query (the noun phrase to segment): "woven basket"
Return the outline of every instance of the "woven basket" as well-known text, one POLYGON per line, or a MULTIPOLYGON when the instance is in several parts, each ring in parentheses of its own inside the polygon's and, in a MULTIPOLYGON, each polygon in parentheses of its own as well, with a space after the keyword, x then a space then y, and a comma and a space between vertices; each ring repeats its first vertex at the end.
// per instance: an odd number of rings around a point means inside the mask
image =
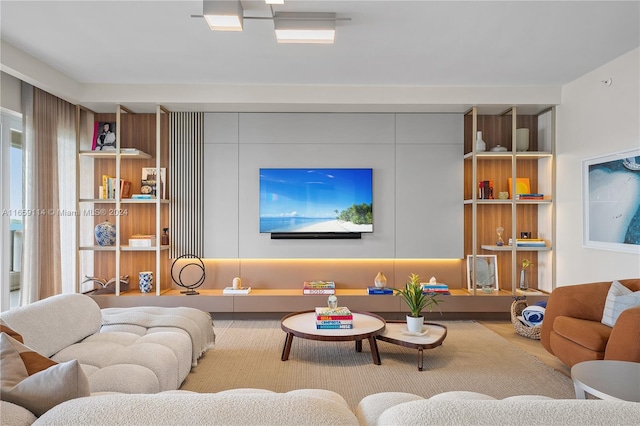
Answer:
POLYGON ((536 326, 532 327, 525 325, 516 317, 522 315, 522 311, 528 306, 525 300, 517 300, 512 303, 511 308, 511 322, 513 323, 515 330, 519 335, 536 340, 540 340, 541 325, 536 326))

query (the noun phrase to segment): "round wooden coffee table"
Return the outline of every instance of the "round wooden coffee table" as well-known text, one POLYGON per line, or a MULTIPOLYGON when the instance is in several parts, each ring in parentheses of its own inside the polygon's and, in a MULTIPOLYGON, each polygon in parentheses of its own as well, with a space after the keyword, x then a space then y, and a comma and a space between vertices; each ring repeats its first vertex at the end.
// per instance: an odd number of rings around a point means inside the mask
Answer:
POLYGON ((376 336, 384 331, 385 327, 385 320, 381 317, 372 313, 364 312, 352 311, 353 317, 353 329, 316 329, 316 317, 315 310, 308 311, 296 312, 285 316, 281 321, 281 329, 287 333, 281 357, 282 361, 288 360, 293 339, 294 336, 300 338, 321 341, 355 341, 355 347, 357 352, 362 352, 362 342, 365 338, 369 343, 374 364, 380 365, 381 363, 376 340, 376 336))

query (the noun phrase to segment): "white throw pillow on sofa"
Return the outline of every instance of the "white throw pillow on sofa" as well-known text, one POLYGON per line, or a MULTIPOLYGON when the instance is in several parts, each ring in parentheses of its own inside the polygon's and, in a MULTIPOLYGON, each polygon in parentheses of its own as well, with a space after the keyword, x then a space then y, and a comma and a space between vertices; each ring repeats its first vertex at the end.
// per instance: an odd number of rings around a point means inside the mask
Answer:
POLYGON ((640 291, 633 292, 629 289, 617 281, 613 281, 609 290, 606 300, 601 323, 611 327, 613 327, 621 313, 625 310, 633 307, 640 306, 640 291))

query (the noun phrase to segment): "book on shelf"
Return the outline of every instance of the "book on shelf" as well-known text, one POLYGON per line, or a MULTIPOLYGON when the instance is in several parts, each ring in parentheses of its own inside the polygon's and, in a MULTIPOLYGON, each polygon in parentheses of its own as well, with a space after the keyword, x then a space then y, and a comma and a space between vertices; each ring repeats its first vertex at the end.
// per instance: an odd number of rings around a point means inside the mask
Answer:
POLYGON ((303 294, 326 294, 328 295, 335 294, 335 282, 331 281, 305 281, 303 284, 303 294))
POLYGON ((249 294, 251 291, 251 287, 248 287, 239 289, 235 289, 232 287, 225 287, 223 290, 223 294, 249 294))
POLYGON ((535 193, 537 194, 517 194, 516 197, 517 200, 539 200, 544 199, 544 194, 539 194, 535 193))
POLYGON ((120 178, 119 184, 117 178, 106 175, 102 175, 102 184, 99 188, 99 199, 115 199, 118 187, 120 191, 120 198, 129 198, 130 196, 131 182, 120 178))
POLYGON ((304 288, 335 288, 335 282, 331 281, 306 281, 302 284, 304 288))
POLYGON ((158 179, 157 175, 158 169, 154 167, 142 167, 141 188, 141 193, 146 194, 150 194, 163 199, 166 199, 166 168, 160 168, 160 185, 159 190, 157 185, 158 179))
POLYGON ((335 294, 336 291, 335 288, 304 288, 303 290, 303 294, 308 295, 330 295, 335 294))
POLYGON ((131 194, 131 199, 155 199, 155 196, 154 196, 150 194, 131 194))
POLYGON ((493 184, 493 180, 484 180, 479 182, 478 187, 478 199, 494 199, 493 192, 494 188, 493 184))
POLYGON ((371 295, 378 295, 393 294, 393 289, 384 287, 385 288, 383 288, 372 286, 368 287, 367 288, 367 293, 371 295))
MULTIPOLYGON (((546 241, 545 241, 541 239, 530 239, 524 238, 526 239, 516 239, 516 246, 519 247, 546 247, 546 241)), ((513 243, 513 240, 510 237, 509 242, 510 247, 513 243)))

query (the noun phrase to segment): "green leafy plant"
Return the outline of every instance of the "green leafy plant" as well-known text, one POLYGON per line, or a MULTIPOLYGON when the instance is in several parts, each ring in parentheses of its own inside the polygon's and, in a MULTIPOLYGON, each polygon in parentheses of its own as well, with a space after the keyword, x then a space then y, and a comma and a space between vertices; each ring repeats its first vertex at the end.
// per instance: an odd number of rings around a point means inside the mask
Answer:
POLYGON ((527 259, 523 259, 521 264, 522 268, 522 269, 526 269, 534 264, 534 263, 527 259))
POLYGON ((424 293, 420 281, 419 275, 412 273, 409 277, 409 281, 406 282, 404 288, 400 289, 393 288, 394 295, 403 297, 409 308, 411 317, 420 317, 423 309, 427 307, 429 308, 429 312, 432 312, 434 306, 439 307, 439 301, 436 296, 428 293, 424 293))

